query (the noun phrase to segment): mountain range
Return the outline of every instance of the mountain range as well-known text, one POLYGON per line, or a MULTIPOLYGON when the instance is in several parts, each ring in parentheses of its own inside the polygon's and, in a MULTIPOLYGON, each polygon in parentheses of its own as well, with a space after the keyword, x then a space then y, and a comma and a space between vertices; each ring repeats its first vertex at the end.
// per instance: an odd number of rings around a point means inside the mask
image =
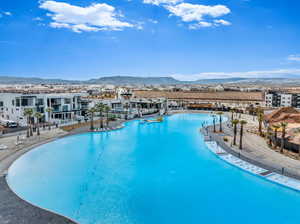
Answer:
POLYGON ((159 84, 163 85, 180 84, 209 84, 213 85, 218 84, 232 84, 236 83, 261 84, 300 84, 300 77, 294 77, 296 76, 288 77, 264 78, 243 78, 237 77, 233 78, 213 79, 201 79, 194 81, 181 81, 171 77, 145 77, 123 76, 111 76, 101 77, 97 79, 92 79, 84 81, 75 80, 53 79, 47 79, 31 77, 18 77, 4 76, 0 76, 0 84, 111 84, 115 85, 136 84, 154 85, 159 84))

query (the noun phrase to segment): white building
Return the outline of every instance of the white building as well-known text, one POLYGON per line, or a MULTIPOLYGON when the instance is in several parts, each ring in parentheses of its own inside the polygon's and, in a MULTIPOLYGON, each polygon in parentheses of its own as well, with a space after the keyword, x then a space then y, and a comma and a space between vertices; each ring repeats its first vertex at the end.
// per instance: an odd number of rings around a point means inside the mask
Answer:
POLYGON ((87 109, 81 96, 86 96, 86 93, 41 93, 31 94, 25 93, 19 92, 21 93, 0 93, 0 119, 10 120, 14 121, 18 123, 22 126, 26 126, 26 118, 24 115, 24 110, 27 108, 31 108, 35 112, 41 112, 44 116, 41 120, 47 122, 61 120, 69 120, 74 119, 77 115, 80 116, 87 109), (52 112, 50 113, 47 112, 47 108, 52 108, 52 112))
POLYGON ((266 94, 265 95, 265 105, 268 107, 295 107, 299 108, 300 106, 300 99, 299 94, 287 93, 278 92, 272 91, 274 92, 269 92, 266 94))
POLYGON ((292 106, 292 94, 281 94, 281 101, 280 103, 281 107, 288 107, 292 106))

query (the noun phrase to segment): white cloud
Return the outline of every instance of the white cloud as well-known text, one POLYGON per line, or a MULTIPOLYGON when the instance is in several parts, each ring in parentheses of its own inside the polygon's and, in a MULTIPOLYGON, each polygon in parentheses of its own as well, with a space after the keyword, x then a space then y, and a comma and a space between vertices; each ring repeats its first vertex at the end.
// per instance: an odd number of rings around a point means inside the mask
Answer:
POLYGON ((182 0, 144 0, 143 3, 148 4, 158 5, 165 4, 169 5, 176 4, 180 2, 182 2, 182 0))
POLYGON ((5 12, 3 12, 3 14, 8 16, 12 16, 12 13, 7 11, 5 12))
POLYGON ((228 21, 221 19, 219 20, 214 20, 214 23, 216 26, 221 25, 228 26, 232 24, 228 21))
POLYGON ((3 11, 1 12, 0 10, 0 18, 4 16, 12 16, 12 13, 8 11, 3 11))
POLYGON ((289 55, 288 58, 289 61, 300 62, 300 55, 289 55))
POLYGON ((148 18, 148 22, 155 24, 159 23, 158 22, 157 20, 149 19, 148 18))
POLYGON ((225 78, 231 78, 235 77, 244 78, 271 78, 288 77, 299 76, 300 78, 300 69, 281 69, 277 70, 269 70, 257 71, 237 72, 233 72, 229 73, 223 72, 207 72, 195 74, 176 74, 170 75, 173 77, 180 80, 187 81, 194 81, 200 79, 204 79, 225 78))
POLYGON ((81 7, 62 2, 58 2, 50 0, 42 2, 39 7, 46 10, 51 11, 47 15, 51 17, 53 21, 50 24, 51 27, 56 28, 65 28, 70 29, 75 32, 79 32, 88 31, 86 32, 105 30, 122 30, 125 28, 131 28, 136 26, 133 24, 119 20, 120 17, 123 17, 122 14, 116 12, 114 7, 104 3, 100 4, 93 4, 89 6, 85 7, 81 7))
POLYGON ((43 18, 39 17, 36 17, 31 20, 35 21, 43 21, 43 18))
POLYGON ((216 18, 229 14, 231 12, 229 8, 227 6, 221 5, 216 5, 212 6, 195 4, 187 3, 179 3, 181 4, 173 5, 168 5, 164 6, 171 14, 169 15, 173 16, 177 16, 180 17, 183 22, 191 23, 192 22, 193 23, 189 25, 189 29, 197 29, 205 27, 211 27, 224 25, 225 26, 231 25, 231 23, 225 20, 221 19, 216 19, 212 21, 209 20, 209 17, 216 18))
POLYGON ((209 22, 201 21, 201 22, 193 24, 191 24, 189 25, 189 29, 195 29, 193 30, 205 27, 210 27, 214 26, 214 24, 209 22))
POLYGON ((223 5, 219 5, 211 6, 195 4, 186 3, 182 3, 177 5, 172 6, 172 5, 165 6, 165 8, 171 12, 171 15, 174 15, 180 17, 184 22, 203 21, 205 16, 209 16, 215 18, 231 13, 230 9, 223 5))

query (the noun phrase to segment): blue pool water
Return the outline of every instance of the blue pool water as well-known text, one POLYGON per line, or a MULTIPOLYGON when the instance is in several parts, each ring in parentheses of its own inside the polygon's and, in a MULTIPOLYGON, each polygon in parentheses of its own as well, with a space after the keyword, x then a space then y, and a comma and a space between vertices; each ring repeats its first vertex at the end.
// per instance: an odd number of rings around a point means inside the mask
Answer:
POLYGON ((137 121, 128 122, 123 129, 107 133, 88 133, 64 138, 39 147, 20 158, 11 166, 7 179, 10 186, 19 196, 36 205, 56 212, 84 224, 220 224, 258 224, 262 223, 283 224, 295 224, 300 222, 300 193, 267 181, 232 166, 219 159, 207 149, 199 130, 203 122, 211 123, 210 115, 200 114, 178 114, 165 118, 163 123, 141 124, 137 121))

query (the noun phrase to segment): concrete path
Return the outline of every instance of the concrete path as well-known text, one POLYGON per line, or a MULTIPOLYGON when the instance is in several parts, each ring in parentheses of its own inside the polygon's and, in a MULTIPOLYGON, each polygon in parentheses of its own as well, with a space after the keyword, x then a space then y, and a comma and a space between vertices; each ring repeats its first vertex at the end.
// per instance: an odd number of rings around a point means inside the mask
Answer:
MULTIPOLYGON (((223 126, 224 133, 220 134, 212 132, 212 128, 210 126, 210 135, 221 144, 226 145, 224 150, 232 150, 234 154, 239 154, 247 160, 248 159, 260 166, 270 169, 279 173, 284 172, 285 175, 300 179, 300 161, 289 157, 271 149, 267 144, 266 140, 259 136, 245 131, 243 139, 243 150, 239 150, 237 146, 232 146, 233 130, 229 122, 223 126), (225 135, 229 140, 226 144, 223 140, 225 135)), ((242 119, 246 120, 250 123, 245 126, 246 131, 248 126, 252 129, 255 125, 250 121, 256 122, 258 121, 254 121, 253 120, 252 116, 246 115, 242 115, 242 119)), ((237 145, 239 143, 239 127, 238 129, 237 145)), ((217 128, 218 131, 218 125, 217 128)))

